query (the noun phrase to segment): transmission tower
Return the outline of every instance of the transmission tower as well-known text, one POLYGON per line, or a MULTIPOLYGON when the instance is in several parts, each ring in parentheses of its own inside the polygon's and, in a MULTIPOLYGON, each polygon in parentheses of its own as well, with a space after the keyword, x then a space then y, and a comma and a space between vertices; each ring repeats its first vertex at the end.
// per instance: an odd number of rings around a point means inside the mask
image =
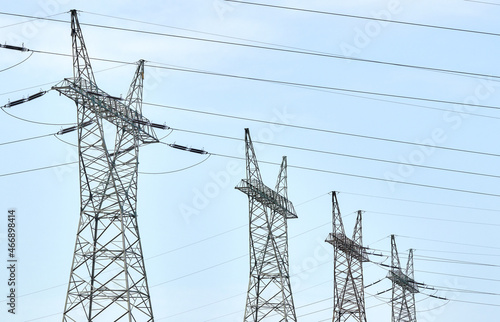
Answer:
POLYGON ((275 191, 263 184, 249 130, 245 128, 246 160, 246 178, 241 181, 236 188, 248 195, 249 203, 250 249, 250 273, 244 320, 246 322, 269 321, 297 321, 293 300, 289 274, 287 220, 297 218, 293 205, 288 199, 287 190, 287 157, 283 157, 275 191))
POLYGON ((405 272, 402 271, 394 235, 391 235, 391 269, 388 274, 388 278, 392 281, 392 322, 416 322, 415 293, 419 293, 418 284, 414 279, 413 252, 412 248, 409 250, 408 261, 405 272))
POLYGON ((63 321, 153 321, 153 315, 137 221, 137 197, 138 157, 139 145, 158 142, 152 127, 163 128, 166 126, 153 124, 142 115, 142 98, 144 67, 144 61, 140 61, 127 96, 124 100, 109 95, 100 89, 96 84, 80 27, 76 10, 71 10, 71 27, 73 58, 73 78, 65 80, 52 88, 76 102, 77 109, 77 125, 80 180, 80 216, 69 283, 63 317, 63 321), (114 138, 114 147, 110 148, 112 143, 114 138))
POLYGON ((336 192, 332 192, 332 203, 333 231, 325 241, 329 243, 334 247, 334 303, 333 322, 355 321, 362 322, 366 322, 362 263, 369 261, 366 250, 362 245, 362 211, 358 211, 352 239, 348 238, 345 233, 336 192))

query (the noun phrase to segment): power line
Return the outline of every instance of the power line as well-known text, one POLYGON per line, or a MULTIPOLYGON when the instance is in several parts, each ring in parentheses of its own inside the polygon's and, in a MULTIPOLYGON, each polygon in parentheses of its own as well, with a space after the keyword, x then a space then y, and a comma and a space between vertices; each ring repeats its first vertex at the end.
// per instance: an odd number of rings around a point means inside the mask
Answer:
MULTIPOLYGON (((494 267, 492 268, 500 267, 500 265, 473 261, 467 261, 458 259, 441 257, 430 256, 418 255, 414 255, 414 258, 421 261, 440 262, 452 264, 469 265, 489 267, 494 267)), ((377 262, 371 260, 371 262, 386 269, 397 268, 387 264, 377 262)), ((372 248, 368 248, 369 250, 374 251, 381 253, 379 256, 389 257, 386 255, 382 255, 382 253, 390 253, 390 251, 376 249, 372 248)), ((374 253, 370 254, 374 256, 374 253)))
POLYGON ((493 212, 500 212, 500 210, 496 209, 480 208, 476 207, 472 207, 462 206, 454 204, 447 204, 441 203, 427 202, 419 200, 413 200, 396 198, 373 195, 356 193, 342 191, 338 191, 339 193, 343 193, 358 196, 360 196, 383 199, 415 203, 424 204, 441 206, 467 209, 493 212))
POLYGON ((4 113, 16 119, 26 122, 40 125, 57 126, 63 126, 72 125, 76 123, 51 123, 35 121, 30 120, 16 116, 8 112, 7 112, 5 108, 0 108, 4 113))
POLYGON ((202 269, 197 271, 186 274, 166 281, 164 282, 158 283, 154 285, 150 286, 150 288, 156 287, 182 279, 202 272, 212 269, 216 267, 221 266, 226 264, 243 258, 248 256, 248 254, 244 254, 246 255, 239 256, 216 264, 202 269))
POLYGON ((382 141, 402 144, 415 146, 419 146, 439 149, 460 152, 483 155, 487 156, 500 157, 500 154, 456 148, 452 147, 446 147, 400 140, 384 138, 352 133, 336 131, 325 129, 285 123, 272 121, 268 121, 254 118, 237 116, 233 115, 211 112, 197 110, 184 108, 161 104, 144 102, 143 104, 153 106, 189 112, 214 116, 219 117, 228 118, 246 121, 250 121, 259 123, 276 125, 310 131, 326 133, 361 138, 365 139, 382 141))
MULTIPOLYGON (((458 28, 418 23, 409 22, 372 17, 363 16, 330 12, 300 8, 259 3, 235 0, 226 0, 224 1, 250 5, 266 7, 273 8, 290 10, 320 14, 360 19, 367 20, 386 22, 397 24, 408 25, 417 27, 421 27, 444 30, 477 34, 492 36, 500 36, 500 34, 498 33, 489 32, 458 28)), ((469 1, 471 0, 464 0, 469 1)))
POLYGON ((447 251, 442 250, 428 249, 424 249, 418 248, 420 249, 415 249, 413 250, 418 250, 418 252, 435 252, 439 253, 456 254, 477 256, 496 257, 500 257, 500 254, 489 254, 473 252, 461 252, 453 251, 445 250, 447 251))
MULTIPOLYGON (((303 170, 310 171, 333 174, 371 180, 386 182, 390 182, 398 184, 402 184, 420 187, 463 193, 480 195, 492 197, 500 197, 500 195, 491 193, 469 190, 459 189, 448 187, 439 186, 427 184, 400 181, 368 176, 361 175, 328 170, 309 167, 294 165, 288 165, 288 167, 303 170)), ((15 172, 0 174, 0 177, 2 177, 20 174, 53 168, 61 166, 69 165, 78 163, 78 161, 43 167, 36 168, 15 172)), ((216 156, 235 159, 244 160, 244 158, 229 155, 210 153, 211 155, 216 156)), ((278 163, 266 161, 260 161, 258 162, 274 165, 279 165, 278 163)))
POLYGON ((53 132, 52 134, 48 134, 37 136, 11 141, 0 143, 0 146, 8 145, 11 144, 18 143, 26 141, 33 140, 50 136, 53 136, 54 134, 53 132))
POLYGON ((475 290, 466 289, 454 288, 445 286, 429 285, 430 286, 440 290, 449 291, 466 293, 483 295, 498 296, 500 296, 500 293, 492 292, 481 291, 475 290))
POLYGON ((487 303, 474 301, 469 301, 454 299, 447 299, 450 301, 462 303, 472 304, 479 305, 489 306, 500 307, 500 304, 487 303))
MULTIPOLYGON (((376 60, 372 60, 325 53, 307 50, 289 49, 285 49, 283 45, 272 44, 279 47, 271 47, 259 45, 254 45, 220 40, 172 34, 127 28, 98 24, 84 23, 80 23, 80 25, 92 27, 128 32, 145 34, 189 40, 213 43, 250 48, 265 50, 298 54, 303 55, 308 55, 331 58, 379 64, 424 70, 436 72, 441 72, 454 74, 471 77, 483 77, 500 79, 500 76, 469 72, 420 66, 398 63, 376 60)), ((27 15, 16 14, 4 12, 0 12, 0 14, 5 15, 28 18, 34 18, 62 23, 69 23, 69 21, 56 19, 35 17, 27 15)), ((254 40, 246 40, 250 42, 254 40)), ((500 35, 500 34, 492 34, 495 35, 500 35)))
POLYGON ((151 65, 147 65, 151 67, 177 71, 201 74, 213 76, 224 77, 246 80, 261 82, 272 83, 282 85, 318 89, 335 91, 369 95, 401 99, 421 101, 435 103, 459 105, 471 106, 498 110, 500 107, 496 106, 477 104, 447 100, 428 98, 395 94, 370 91, 349 89, 343 88, 320 85, 302 83, 277 80, 230 74, 180 68, 151 65))
MULTIPOLYGON (((328 154, 339 155, 370 160, 374 161, 395 163, 400 164, 402 163, 391 161, 372 158, 362 157, 319 150, 315 150, 306 148, 297 147, 286 145, 273 144, 264 142, 256 142, 259 143, 289 148, 328 154)), ((499 176, 478 173, 465 171, 441 168, 425 166, 421 167, 428 168, 438 170, 449 171, 463 173, 486 176, 493 177, 497 177, 499 176)), ((192 133, 212 136, 226 139, 241 140, 238 138, 230 137, 228 136, 216 135, 203 132, 178 129, 176 130, 192 133)), ((62 124, 53 124, 37 122, 19 118, 8 113, 2 109, 6 113, 11 116, 25 121, 39 124, 60 125, 62 124)), ((240 117, 226 115, 214 113, 207 113, 207 114, 234 118, 241 119, 240 117)), ((166 171, 168 172, 145 173, 143 174, 161 174, 172 173, 172 171, 166 171)), ((294 125, 272 122, 267 122, 265 123, 270 123, 283 125, 288 126, 292 126, 294 125)), ((464 150, 460 150, 466 152, 485 154, 482 152, 464 150)), ((266 122, 265 121, 247 118, 242 119, 262 122, 266 122)), ((149 104, 155 106, 169 107, 169 106, 157 104, 149 104)), ((174 170, 175 172, 187 169, 194 166, 190 166, 190 167, 178 170, 174 170)), ((195 166, 205 161, 206 159, 194 165, 195 166)), ((200 113, 202 111, 195 111, 200 113)), ((355 136, 359 135, 349 134, 355 136)), ((436 147, 439 148, 445 148, 443 147, 436 147)), ((335 132, 337 134, 341 132, 335 132)))
MULTIPOLYGON (((416 186, 458 192, 476 194, 489 196, 500 197, 500 195, 482 192, 452 188, 425 184, 407 182, 403 181, 392 180, 374 177, 359 175, 327 170, 307 167, 301 166, 294 166, 292 165, 289 167, 305 170, 334 174, 355 177, 365 179, 397 183, 416 186)), ((10 173, 0 175, 0 177, 29 172, 47 169, 56 167, 62 165, 53 165, 53 166, 37 168, 33 169, 10 173)), ((226 155, 218 154, 211 153, 211 155, 217 155, 222 157, 233 158, 243 160, 243 158, 226 155)), ((265 163, 276 165, 277 163, 262 161, 265 163)), ((64 165, 73 164, 77 162, 61 164, 64 165)), ((197 165, 207 160, 207 158, 204 160, 196 164, 197 165)), ((185 170, 186 168, 177 171, 185 170)), ((155 174, 161 174, 160 172, 155 174)), ((191 166, 187 168, 191 168, 191 166)))
POLYGON ((456 245, 466 246, 484 248, 500 250, 500 247, 488 246, 471 244, 455 242, 452 242, 440 240, 425 238, 416 237, 401 235, 396 235, 397 237, 404 238, 419 240, 428 241, 434 242, 451 244, 456 245))
POLYGON ((56 14, 50 15, 43 17, 35 17, 32 19, 27 21, 23 21, 23 22, 6 25, 2 26, 0 26, 0 29, 9 27, 34 21, 39 20, 41 20, 45 18, 48 18, 64 14, 68 13, 66 12, 61 12, 56 14))
MULTIPOLYGON (((313 90, 318 91, 339 95, 364 99, 374 101, 376 101, 394 104, 421 108, 439 111, 450 112, 450 110, 446 109, 411 103, 407 103, 393 100, 377 98, 359 95, 344 93, 340 93, 332 91, 327 90, 317 89, 310 88, 309 90, 313 90)), ((94 72, 95 73, 101 72, 113 69, 122 67, 128 65, 135 65, 135 63, 129 62, 125 62, 116 60, 93 58, 90 59, 94 60, 103 61, 115 63, 120 63, 120 66, 111 67, 94 72)), ((500 117, 493 116, 462 111, 458 112, 461 115, 469 115, 484 118, 492 119, 496 120, 500 120, 500 117)), ((53 81, 55 82, 51 82, 22 89, 3 93, 0 93, 0 96, 9 94, 25 90, 44 86, 58 83, 58 81, 53 81)), ((72 55, 68 54, 57 54, 66 57, 72 57, 72 55)), ((51 52, 37 51, 37 52, 45 54, 52 54, 51 52)), ((174 65, 170 65, 162 64, 169 67, 174 65)), ((163 63, 153 62, 157 64, 161 64, 163 63)), ((151 66, 146 64, 147 67, 151 66)))
POLYGON ((450 276, 463 278, 472 279, 482 280, 494 282, 500 282, 500 280, 499 279, 483 278, 485 277, 472 276, 462 275, 445 273, 428 271, 422 270, 414 270, 417 272, 421 273, 425 273, 439 275, 450 276))
MULTIPOLYGON (((205 268, 198 271, 187 274, 164 282, 153 286, 152 287, 158 286, 190 276, 194 275, 207 270, 220 266, 239 259, 248 255, 246 254, 211 266, 205 268)), ((191 246, 222 235, 227 233, 241 228, 246 225, 243 225, 221 233, 211 236, 190 244, 182 246, 178 248, 147 258, 148 260, 159 256, 191 246)), ((191 312, 192 311, 219 303, 245 294, 246 293, 240 293, 212 303, 207 304, 185 311, 177 313, 173 315, 164 317, 159 319, 165 319, 191 312)), ((440 273, 433 272, 421 271, 424 272, 436 274, 471 278, 484 279, 484 278, 440 273)), ((50 289, 62 286, 60 285, 57 286, 38 291, 23 295, 24 296, 41 292, 50 289)), ((293 237, 297 237, 314 229, 311 229, 293 237)), ((317 286, 325 284, 323 283, 331 282, 331 280, 326 281, 316 285, 317 286)), ((295 273, 294 276, 308 270, 308 269, 295 273)), ((466 290, 462 290, 465 292, 476 292, 478 291, 466 290)), ((299 307, 305 307, 313 304, 306 304, 299 307)), ((234 312, 226 315, 234 314, 238 312, 234 312)), ((309 288, 300 291, 304 291, 313 287, 309 287, 309 288)), ((377 265, 379 263, 373 262, 377 265)))
MULTIPOLYGON (((448 110, 394 101, 383 100, 370 97, 348 94, 344 93, 353 93, 386 97, 414 100, 447 104, 454 104, 478 107, 493 109, 500 109, 500 107, 496 106, 484 105, 444 100, 433 99, 410 96, 405 96, 393 94, 357 90, 331 87, 324 86, 290 82, 275 80, 243 76, 228 74, 224 74, 202 70, 190 69, 180 67, 149 65, 146 66, 156 68, 173 70, 185 72, 199 73, 209 75, 227 77, 272 83, 309 89, 332 92, 341 91, 339 94, 351 96, 359 98, 375 100, 389 102, 397 104, 421 107, 423 108, 447 111, 448 110)), ((116 60, 99 58, 90 58, 93 60, 124 64, 136 64, 134 63, 116 60)), ((65 54, 46 51, 34 50, 30 50, 38 53, 56 55, 66 57, 72 57, 72 54, 65 54)), ((496 117, 466 112, 460 112, 460 114, 472 115, 486 118, 499 119, 496 117)))
MULTIPOLYGON (((496 178, 500 178, 500 176, 496 175, 473 172, 461 170, 446 168, 422 165, 388 160, 381 159, 368 157, 358 156, 350 154, 346 154, 322 150, 308 148, 267 142, 257 141, 253 141, 253 143, 267 145, 284 148, 316 153, 340 156, 345 157, 371 161, 401 165, 405 165, 434 170, 473 175, 489 177, 496 178)), ((173 129, 178 131, 214 137, 231 140, 244 141, 242 138, 231 137, 229 136, 219 135, 198 131, 189 130, 173 128, 173 129)))
POLYGON ((500 6, 500 4, 499 3, 495 3, 483 1, 473 0, 465 0, 463 1, 478 3, 491 5, 500 6))
POLYGON ((179 172, 193 168, 203 163, 209 159, 211 155, 212 154, 208 154, 206 158, 196 163, 186 167, 178 169, 168 171, 156 172, 139 172, 140 174, 149 175, 158 175, 169 174, 179 172))
MULTIPOLYGON (((56 81, 48 82, 43 84, 32 86, 25 88, 7 92, 1 93, 0 92, 0 96, 6 95, 31 89, 44 87, 48 85, 54 85, 60 82, 60 79, 56 81)), ((128 65, 132 65, 132 63, 123 63, 121 65, 103 69, 96 71, 94 71, 94 74, 122 67, 128 65)), ((67 55, 67 57, 71 57, 73 55, 67 55)), ((482 116, 478 114, 477 116, 482 116)), ((485 116, 483 115, 483 117, 487 117, 485 116)))
MULTIPOLYGON (((184 72, 201 74, 206 75, 238 79, 277 84, 281 85, 298 87, 317 90, 324 90, 369 95, 399 99, 411 100, 445 104, 472 106, 478 108, 482 108, 500 110, 499 106, 486 105, 482 104, 477 104, 447 100, 429 98, 386 93, 351 89, 327 86, 303 83, 285 81, 254 77, 231 74, 214 72, 202 70, 191 69, 180 67, 171 67, 148 64, 145 66, 156 68, 184 72)), ((72 57, 72 54, 65 54, 46 51, 34 50, 30 50, 38 53, 62 56, 67 57, 72 57)), ((93 60, 124 64, 135 64, 122 61, 109 59, 97 58, 90 58, 93 60)))
POLYGON ((8 176, 22 174, 37 171, 49 169, 59 167, 68 165, 72 165, 78 163, 78 161, 74 161, 76 162, 70 162, 54 165, 35 168, 13 172, 8 173, 0 174, 0 177, 4 177, 8 176))
MULTIPOLYGON (((445 69, 436 68, 398 63, 376 60, 357 58, 316 51, 274 43, 262 42, 249 39, 228 36, 220 34, 203 32, 195 30, 182 28, 178 28, 161 24, 157 24, 148 22, 108 15, 104 15, 95 13, 87 12, 87 13, 95 15, 130 21, 176 29, 222 37, 240 40, 286 48, 290 49, 281 49, 273 47, 254 46, 246 44, 224 42, 222 43, 227 44, 269 50, 274 50, 307 55, 314 55, 323 57, 340 59, 370 63, 388 65, 392 66, 427 70, 429 71, 456 74, 469 77, 485 77, 500 78, 500 76, 481 74, 445 69)), ((199 38, 193 38, 193 40, 212 41, 217 42, 219 41, 199 38)))
MULTIPOLYGON (((188 112, 228 118, 255 122, 282 126, 300 129, 327 133, 357 137, 366 139, 377 140, 402 144, 427 147, 446 150, 492 156, 499 157, 499 154, 490 153, 463 149, 448 147, 437 146, 428 144, 420 143, 391 139, 377 137, 357 134, 310 127, 290 124, 256 119, 247 117, 242 117, 231 115, 218 113, 202 111, 177 107, 161 104, 143 102, 143 104, 153 106, 184 111, 188 112)), ((36 122, 25 119, 12 115, 3 110, 6 113, 15 118, 28 122, 47 125, 72 125, 75 123, 65 123, 61 124, 36 122)))
POLYGON ((7 68, 0 70, 0 72, 3 72, 13 68, 23 63, 29 59, 33 54, 33 52, 31 52, 28 57, 23 60, 20 62, 7 68))
MULTIPOLYGON (((481 192, 476 191, 459 189, 448 187, 437 186, 433 185, 400 181, 381 178, 348 173, 334 171, 309 167, 293 165, 288 164, 288 168, 293 168, 310 171, 333 174, 352 177, 363 179, 375 180, 376 181, 390 182, 398 184, 402 184, 416 186, 424 188, 429 188, 456 192, 465 193, 475 194, 493 197, 500 197, 500 195, 491 193, 481 192)), ((212 153, 212 155, 217 156, 236 159, 245 160, 244 158, 227 155, 222 154, 212 153)), ((277 162, 261 161, 258 162, 274 165, 279 165, 277 162)))
MULTIPOLYGON (((500 267, 499 265, 488 263, 469 261, 455 259, 439 257, 426 256, 418 255, 420 256, 415 256, 415 260, 432 262, 436 262, 452 264, 466 265, 481 266, 487 267, 496 268, 500 267)), ((398 268, 387 264, 371 261, 373 263, 381 267, 387 269, 398 268)), ((381 253, 388 253, 388 251, 380 250, 376 250, 381 253)), ((389 257, 386 255, 379 255, 384 256, 389 257)), ((371 250, 375 250, 375 249, 370 248, 371 250)), ((370 254, 373 255, 375 254, 370 254)))
POLYGON ((489 223, 483 222, 463 221, 457 220, 438 218, 432 217, 427 217, 417 216, 398 214, 382 212, 371 211, 369 210, 364 210, 368 213, 378 214, 385 215, 401 217, 421 219, 438 221, 449 222, 459 223, 466 224, 471 224, 487 226, 493 226, 497 227, 500 226, 500 224, 489 223))
POLYGON ((439 262, 455 264, 470 265, 478 266, 493 267, 497 268, 500 267, 500 265, 488 263, 477 262, 460 260, 447 258, 437 257, 432 256, 414 255, 414 258, 419 260, 435 262, 439 262))

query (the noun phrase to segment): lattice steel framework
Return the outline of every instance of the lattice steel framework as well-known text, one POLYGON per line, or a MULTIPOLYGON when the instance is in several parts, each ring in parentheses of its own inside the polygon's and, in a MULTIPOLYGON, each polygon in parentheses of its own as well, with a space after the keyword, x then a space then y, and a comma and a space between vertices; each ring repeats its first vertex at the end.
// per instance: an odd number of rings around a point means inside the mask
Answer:
POLYGON ((402 271, 394 235, 391 235, 391 269, 388 274, 388 278, 392 281, 392 322, 416 322, 416 316, 415 293, 419 293, 418 286, 414 279, 413 250, 409 250, 408 260, 405 273, 402 271))
POLYGON ((141 144, 158 142, 151 123, 142 114, 142 100, 144 61, 140 61, 125 101, 109 95, 97 87, 78 20, 76 10, 71 10, 71 33, 72 37, 74 78, 66 79, 53 88, 57 91, 75 101, 77 107, 78 129, 78 145, 80 180, 80 219, 77 232, 74 254, 63 317, 63 321, 153 321, 153 315, 137 221, 137 207, 138 151, 141 144), (115 144, 111 151, 109 141, 115 144))
POLYGON ((268 321, 297 321, 293 300, 289 273, 288 250, 287 219, 297 218, 293 205, 288 199, 287 190, 287 160, 284 156, 274 191, 263 183, 249 131, 245 128, 246 160, 246 178, 241 181, 236 188, 249 196, 250 273, 244 320, 245 322, 268 321))
POLYGON ((358 211, 352 239, 346 236, 340 210, 336 192, 332 192, 332 203, 333 231, 325 241, 329 243, 334 247, 334 303, 333 322, 355 321, 362 322, 366 322, 362 263, 369 261, 366 251, 366 248, 362 246, 362 211, 358 211))

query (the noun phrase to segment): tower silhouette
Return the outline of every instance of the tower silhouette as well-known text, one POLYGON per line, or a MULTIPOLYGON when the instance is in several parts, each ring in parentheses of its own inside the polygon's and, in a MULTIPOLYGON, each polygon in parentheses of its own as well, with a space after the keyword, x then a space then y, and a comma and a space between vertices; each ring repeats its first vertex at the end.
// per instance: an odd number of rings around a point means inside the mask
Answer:
POLYGON ((408 260, 405 272, 402 271, 394 235, 391 235, 391 269, 388 274, 388 278, 392 281, 392 322, 416 322, 415 293, 420 293, 417 284, 414 279, 413 250, 409 250, 408 260))
POLYGON ((355 321, 360 322, 366 322, 362 263, 368 261, 366 250, 362 245, 362 211, 358 211, 352 239, 346 236, 340 210, 336 191, 332 192, 332 217, 333 231, 325 241, 332 245, 334 249, 334 303, 333 322, 355 321))
POLYGON ((288 199, 287 190, 287 158, 283 158, 275 190, 268 187, 263 183, 250 135, 249 129, 245 129, 246 161, 246 178, 241 181, 236 188, 248 195, 249 205, 250 247, 250 273, 245 312, 244 321, 253 322, 269 320, 276 321, 297 321, 293 300, 289 273, 287 220, 297 218, 293 205, 288 199))
POLYGON ((64 80, 52 88, 76 102, 80 189, 80 214, 73 259, 63 317, 63 321, 154 321, 137 219, 138 152, 141 145, 159 142, 152 128, 166 128, 162 125, 153 124, 142 115, 142 97, 144 70, 144 60, 139 62, 128 93, 125 99, 114 97, 101 90, 96 83, 78 19, 76 10, 71 10, 71 28, 73 59, 73 78, 64 80))

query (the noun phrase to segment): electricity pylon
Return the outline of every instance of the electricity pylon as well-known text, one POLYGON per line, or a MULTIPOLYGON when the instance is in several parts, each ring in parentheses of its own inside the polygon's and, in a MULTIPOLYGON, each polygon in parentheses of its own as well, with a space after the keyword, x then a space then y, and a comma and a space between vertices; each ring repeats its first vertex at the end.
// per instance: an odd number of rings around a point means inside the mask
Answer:
POLYGON ((293 300, 289 273, 288 250, 287 219, 297 218, 293 205, 288 199, 287 190, 287 158, 283 158, 275 190, 268 187, 263 183, 249 131, 245 128, 246 162, 246 178, 241 181, 236 188, 248 195, 249 203, 250 249, 250 273, 244 320, 246 322, 269 321, 297 321, 293 300))
POLYGON ((418 284, 414 279, 413 252, 412 248, 409 251, 408 261, 405 272, 402 271, 394 235, 391 235, 391 269, 388 274, 388 278, 392 281, 392 322, 416 322, 415 293, 419 293, 418 284))
POLYGON ((63 321, 153 321, 153 315, 137 221, 137 197, 138 157, 139 145, 158 142, 152 127, 161 128, 165 126, 150 123, 142 114, 142 98, 144 67, 144 61, 140 61, 127 96, 124 100, 108 95, 96 85, 89 58, 78 20, 76 10, 71 10, 71 28, 73 55, 73 78, 65 80, 53 88, 76 102, 77 110, 77 124, 81 207, 73 260, 63 316, 63 321))
POLYGON ((366 322, 362 263, 369 261, 366 251, 366 248, 362 246, 362 211, 358 211, 352 239, 348 238, 345 233, 336 192, 332 192, 332 203, 333 231, 325 241, 329 243, 334 247, 334 303, 333 322, 355 321, 360 322, 366 322))

